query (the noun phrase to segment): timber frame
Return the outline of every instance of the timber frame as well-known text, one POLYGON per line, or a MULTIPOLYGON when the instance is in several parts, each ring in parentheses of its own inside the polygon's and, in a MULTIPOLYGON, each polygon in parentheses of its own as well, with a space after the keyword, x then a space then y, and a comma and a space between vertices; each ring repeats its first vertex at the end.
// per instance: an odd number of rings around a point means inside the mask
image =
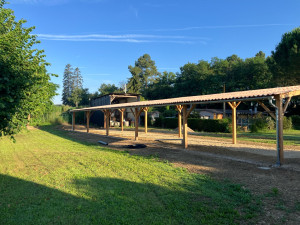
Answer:
POLYGON ((269 113, 272 118, 276 120, 277 138, 277 160, 276 165, 280 166, 284 163, 283 129, 283 117, 285 112, 292 97, 300 95, 300 85, 296 86, 273 88, 256 90, 222 93, 209 95, 205 95, 185 97, 147 101, 126 103, 98 106, 71 110, 72 114, 72 130, 75 131, 75 113, 79 111, 85 111, 87 120, 87 132, 89 132, 89 122, 91 114, 94 111, 100 110, 104 112, 105 118, 105 123, 106 135, 109 135, 110 118, 111 114, 114 110, 119 110, 121 113, 121 129, 123 132, 123 114, 126 108, 129 108, 135 117, 135 140, 138 140, 139 124, 139 117, 143 111, 145 114, 145 133, 147 134, 148 125, 147 124, 147 113, 150 107, 157 106, 155 107, 164 106, 175 106, 178 112, 178 135, 182 140, 182 144, 185 149, 188 148, 188 141, 187 122, 190 114, 198 104, 228 103, 232 110, 232 143, 237 144, 236 119, 236 109, 240 104, 241 102, 250 101, 257 101, 265 111, 269 113), (275 109, 275 113, 268 108, 263 101, 268 101, 271 106, 275 109), (188 109, 188 104, 191 107, 188 109), (275 99, 275 105, 273 102, 275 99), (182 125, 183 131, 181 128, 182 125))

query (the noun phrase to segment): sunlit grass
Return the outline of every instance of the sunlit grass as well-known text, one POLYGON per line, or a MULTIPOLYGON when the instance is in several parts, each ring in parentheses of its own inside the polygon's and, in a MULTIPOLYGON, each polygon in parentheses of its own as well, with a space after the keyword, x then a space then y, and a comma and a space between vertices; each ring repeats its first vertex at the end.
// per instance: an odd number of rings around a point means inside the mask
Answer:
POLYGON ((123 152, 114 151, 100 146, 66 139, 63 133, 48 127, 43 130, 35 130, 16 135, 16 144, 7 138, 0 139, 0 224, 202 224, 232 224, 247 220, 256 216, 260 206, 250 192, 241 186, 227 182, 218 182, 204 175, 192 174, 181 168, 175 168, 154 158, 147 158, 139 156, 133 156, 123 152))

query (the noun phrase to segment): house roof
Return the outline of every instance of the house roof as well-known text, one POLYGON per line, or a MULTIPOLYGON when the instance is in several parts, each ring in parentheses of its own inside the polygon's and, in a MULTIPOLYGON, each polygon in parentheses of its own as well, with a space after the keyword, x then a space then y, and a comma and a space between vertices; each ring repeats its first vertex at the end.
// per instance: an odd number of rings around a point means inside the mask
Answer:
POLYGON ((71 110, 72 112, 81 111, 91 111, 107 109, 129 108, 144 107, 155 106, 178 105, 198 104, 217 103, 223 102, 244 101, 251 101, 258 100, 271 99, 278 95, 282 98, 290 97, 300 95, 300 85, 296 85, 298 86, 281 87, 265 89, 232 92, 206 95, 191 96, 185 97, 173 98, 157 100, 143 101, 127 103, 108 105, 98 106, 71 110))

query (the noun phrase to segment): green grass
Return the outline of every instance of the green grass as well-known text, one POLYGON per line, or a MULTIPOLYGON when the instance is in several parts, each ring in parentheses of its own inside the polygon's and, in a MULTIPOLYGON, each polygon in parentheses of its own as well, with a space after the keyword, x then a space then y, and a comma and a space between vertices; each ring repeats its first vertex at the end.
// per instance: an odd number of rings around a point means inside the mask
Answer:
POLYGON ((161 162, 154 157, 131 156, 127 153, 110 150, 101 146, 80 142, 67 138, 65 132, 56 130, 49 126, 39 130, 29 131, 15 136, 16 144, 8 138, 0 138, 0 224, 238 224, 255 220, 261 207, 257 198, 240 185, 227 182, 220 182, 203 175, 189 173, 184 169, 172 167, 170 164, 161 162))
MULTIPOLYGON (((241 140, 253 142, 267 143, 272 144, 276 144, 276 130, 272 130, 270 131, 266 131, 257 133, 243 132, 238 132, 237 136, 238 140, 241 140)), ((300 145, 300 130, 285 130, 283 131, 284 135, 284 144, 287 145, 300 145)), ((233 134, 229 133, 216 133, 200 132, 196 132, 192 135, 198 135, 212 137, 218 137, 227 139, 231 139, 233 134)))

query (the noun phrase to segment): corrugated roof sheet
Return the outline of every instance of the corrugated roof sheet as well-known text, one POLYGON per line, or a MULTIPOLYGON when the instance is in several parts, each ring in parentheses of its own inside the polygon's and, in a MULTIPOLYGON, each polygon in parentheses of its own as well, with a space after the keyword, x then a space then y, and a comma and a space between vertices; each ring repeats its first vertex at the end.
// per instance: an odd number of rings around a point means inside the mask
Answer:
POLYGON ((225 102, 246 100, 248 101, 258 99, 267 99, 280 94, 287 94, 291 92, 300 91, 300 85, 296 85, 298 86, 281 87, 265 89, 254 90, 233 92, 215 94, 205 95, 192 96, 173 98, 157 100, 144 101, 127 103, 108 105, 98 106, 79 109, 71 110, 74 111, 87 111, 92 110, 90 111, 105 109, 130 108, 139 107, 157 106, 172 105, 200 104, 212 102, 225 102))

